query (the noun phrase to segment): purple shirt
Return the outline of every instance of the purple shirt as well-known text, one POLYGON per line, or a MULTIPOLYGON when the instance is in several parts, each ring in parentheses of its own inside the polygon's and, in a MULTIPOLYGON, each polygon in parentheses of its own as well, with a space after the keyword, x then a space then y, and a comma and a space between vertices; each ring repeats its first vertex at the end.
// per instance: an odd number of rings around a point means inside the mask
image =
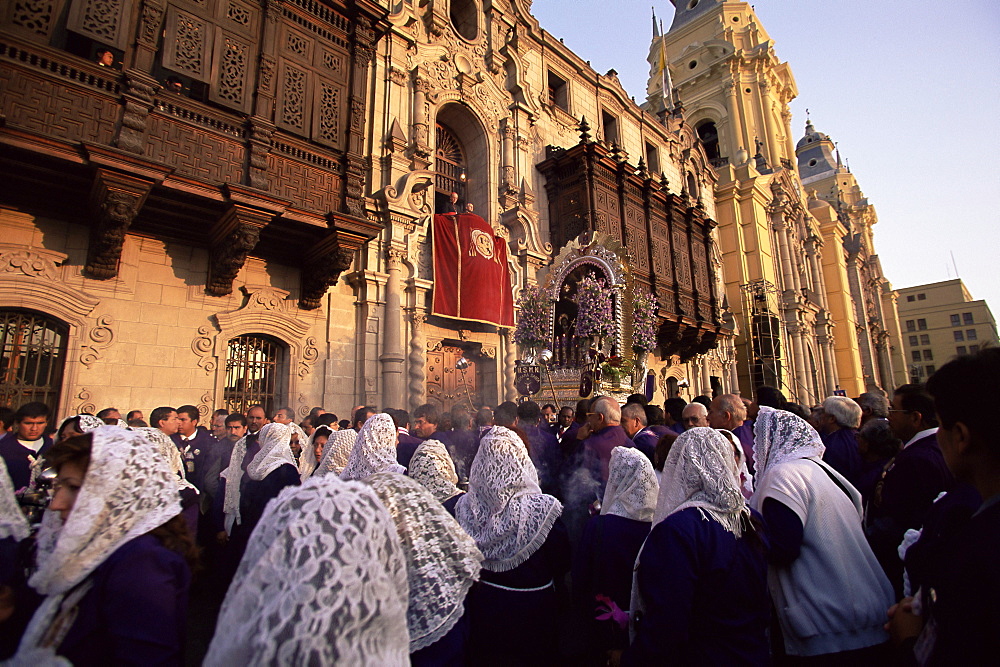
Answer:
POLYGON ((609 474, 609 467, 612 449, 617 446, 632 447, 632 442, 619 424, 607 426, 600 430, 591 434, 584 442, 584 449, 591 455, 599 459, 602 479, 602 484, 607 482, 609 474))

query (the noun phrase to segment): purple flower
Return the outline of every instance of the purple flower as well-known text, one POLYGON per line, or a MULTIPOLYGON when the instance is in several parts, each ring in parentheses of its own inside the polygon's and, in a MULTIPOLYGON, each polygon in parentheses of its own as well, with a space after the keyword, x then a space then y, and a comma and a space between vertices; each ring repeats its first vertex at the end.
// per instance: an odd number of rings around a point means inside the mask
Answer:
POLYGON ((645 351, 651 351, 655 348, 657 327, 656 312, 658 305, 655 296, 643 289, 637 288, 633 291, 633 327, 632 344, 633 348, 645 351))
POLYGON ((547 291, 537 286, 532 288, 526 288, 522 290, 517 303, 518 314, 514 337, 515 343, 523 347, 540 347, 548 345, 551 303, 551 299, 547 291))
POLYGON ((576 301, 578 308, 576 324, 576 335, 582 337, 588 337, 592 336, 605 337, 613 334, 615 324, 611 293, 605 282, 590 275, 581 278, 577 286, 576 301))

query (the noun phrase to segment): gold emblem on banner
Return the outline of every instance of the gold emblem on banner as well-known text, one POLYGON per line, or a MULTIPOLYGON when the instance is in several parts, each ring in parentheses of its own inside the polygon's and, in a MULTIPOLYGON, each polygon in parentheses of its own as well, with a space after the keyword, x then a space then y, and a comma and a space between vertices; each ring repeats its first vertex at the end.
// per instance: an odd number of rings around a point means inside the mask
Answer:
POLYGON ((469 255, 472 256, 477 253, 489 260, 494 259, 494 240, 491 234, 475 228, 471 233, 469 255))

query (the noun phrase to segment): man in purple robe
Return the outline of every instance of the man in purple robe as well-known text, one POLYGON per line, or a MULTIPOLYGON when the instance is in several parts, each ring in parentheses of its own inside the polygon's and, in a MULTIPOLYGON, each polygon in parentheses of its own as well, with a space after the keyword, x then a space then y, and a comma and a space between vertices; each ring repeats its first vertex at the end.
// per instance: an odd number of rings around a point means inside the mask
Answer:
POLYGON ((621 426, 636 448, 644 454, 653 462, 656 446, 659 440, 659 435, 652 430, 647 424, 646 410, 643 405, 636 403, 628 403, 621 409, 621 426))
POLYGON ((621 425, 621 409, 616 400, 606 397, 600 397, 593 401, 586 421, 590 427, 590 434, 583 442, 585 458, 599 461, 602 489, 608 478, 611 453, 615 446, 631 447, 632 443, 621 425))
POLYGON ((817 417, 821 438, 826 448, 822 459, 849 480, 853 484, 857 485, 862 463, 857 441, 857 430, 860 426, 862 409, 854 400, 843 396, 830 396, 824 400, 821 411, 817 417))
POLYGON ((742 398, 735 394, 723 394, 715 397, 712 401, 708 416, 709 424, 712 428, 729 430, 740 440, 749 472, 753 473, 753 435, 752 422, 746 422, 746 407, 742 398))
POLYGON ((542 414, 537 403, 533 401, 526 401, 517 405, 517 414, 515 425, 523 431, 529 440, 529 453, 538 473, 540 487, 543 493, 557 495, 562 458, 558 442, 547 426, 539 425, 542 414))
POLYGON ((48 422, 50 411, 46 404, 39 402, 30 402, 21 406, 14 415, 12 430, 0 438, 0 455, 4 460, 15 491, 29 485, 31 465, 38 457, 43 456, 52 444, 52 439, 44 435, 48 422))

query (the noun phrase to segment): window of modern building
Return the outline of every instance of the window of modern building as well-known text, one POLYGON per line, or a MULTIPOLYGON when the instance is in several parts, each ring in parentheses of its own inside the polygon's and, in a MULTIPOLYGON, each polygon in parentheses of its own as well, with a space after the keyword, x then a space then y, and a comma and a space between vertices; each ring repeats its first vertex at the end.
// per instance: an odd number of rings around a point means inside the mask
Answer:
POLYGON ((660 163, 658 150, 656 146, 648 142, 645 143, 646 160, 646 164, 648 172, 653 175, 660 173, 660 163))
POLYGON ((550 105, 560 108, 568 112, 569 108, 568 83, 562 78, 549 69, 547 79, 548 101, 550 105))
POLYGON ((960 320, 960 316, 957 314, 954 314, 950 315, 951 326, 960 326, 961 322, 960 320))
POLYGON ((967 353, 967 348, 964 346, 957 346, 956 349, 956 354, 960 356, 968 354, 967 353))
POLYGON ((926 319, 921 318, 917 320, 917 324, 918 330, 926 330, 927 328, 927 324, 926 319))
POLYGON ((935 372, 936 368, 934 365, 927 365, 926 368, 926 372, 927 376, 931 375, 935 372))
POLYGON ((913 335, 909 336, 909 342, 910 346, 914 346, 918 345, 918 338, 916 335, 913 335))
POLYGON ((926 300, 926 295, 925 293, 921 293, 917 295, 917 300, 926 300))
POLYGON ((923 360, 933 360, 933 351, 929 349, 925 349, 924 351, 923 349, 923 360))
POLYGON ((980 351, 980 346, 978 345, 973 345, 969 346, 969 353, 972 354, 976 354, 980 351))
POLYGON ((908 295, 907 298, 907 302, 914 302, 915 300, 915 295, 908 295))
POLYGON ((964 341, 964 336, 963 331, 959 330, 954 330, 953 332, 953 336, 955 341, 964 341))
POLYGON ((263 335, 247 334, 229 340, 226 367, 226 377, 223 397, 226 409, 232 412, 245 412, 251 405, 260 404, 270 414, 282 402, 283 390, 281 379, 283 375, 282 370, 287 356, 285 345, 276 339, 263 335))
POLYGON ((59 409, 59 401, 66 356, 66 341, 68 329, 62 322, 41 313, 24 310, 0 310, 0 405, 8 405, 15 409, 24 403, 38 401, 47 404, 54 412, 59 409))
POLYGON ((921 361, 921 355, 920 350, 915 350, 911 351, 911 356, 913 361, 917 362, 921 361))
POLYGON ((930 339, 928 334, 923 334, 921 335, 920 336, 920 344, 923 345, 930 345, 930 339))
POLYGON ((913 320, 907 320, 906 323, 906 330, 909 331, 915 331, 916 329, 915 321, 913 320))
POLYGON ((966 330, 966 339, 971 341, 972 340, 977 340, 977 331, 974 329, 968 329, 970 330, 966 330))
POLYGON ((617 121, 618 119, 613 115, 602 109, 601 115, 604 140, 607 144, 620 144, 617 121))
POLYGON ((963 322, 966 326, 974 323, 973 314, 968 312, 962 314, 963 322))

